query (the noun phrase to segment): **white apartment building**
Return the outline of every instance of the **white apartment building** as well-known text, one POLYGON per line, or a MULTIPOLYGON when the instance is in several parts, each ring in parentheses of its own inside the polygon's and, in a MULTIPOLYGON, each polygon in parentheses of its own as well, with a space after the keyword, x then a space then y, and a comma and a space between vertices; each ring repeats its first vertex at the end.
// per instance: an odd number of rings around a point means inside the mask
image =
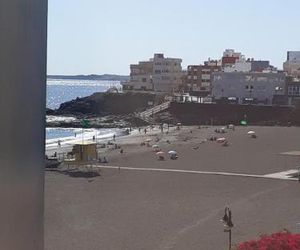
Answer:
POLYGON ((226 49, 223 53, 223 57, 235 57, 239 58, 243 55, 239 52, 235 52, 235 50, 233 49, 226 49))
POLYGON ((223 71, 226 72, 250 72, 251 70, 252 65, 250 61, 248 60, 246 60, 245 56, 240 53, 241 52, 236 52, 232 49, 226 49, 223 54, 222 61, 223 71))
POLYGON ((215 72, 213 74, 212 93, 213 97, 217 100, 224 99, 235 99, 237 103, 242 104, 250 100, 254 103, 268 104, 268 105, 272 104, 274 95, 284 95, 285 89, 285 73, 267 73, 247 72, 249 73, 241 72, 215 72))
POLYGON ((251 62, 246 61, 244 58, 243 59, 236 61, 236 63, 230 66, 226 67, 224 67, 224 72, 250 72, 251 70, 251 62))
POLYGON ((177 91, 179 87, 182 83, 182 76, 183 74, 181 64, 183 59, 175 58, 165 58, 163 54, 154 54, 154 57, 147 61, 143 61, 136 64, 130 65, 130 81, 122 83, 123 87, 123 91, 147 91, 162 92, 171 93, 177 91))
POLYGON ((284 71, 286 71, 288 75, 295 77, 300 78, 300 51, 288 51, 287 54, 287 60, 288 61, 284 62, 283 67, 284 71))

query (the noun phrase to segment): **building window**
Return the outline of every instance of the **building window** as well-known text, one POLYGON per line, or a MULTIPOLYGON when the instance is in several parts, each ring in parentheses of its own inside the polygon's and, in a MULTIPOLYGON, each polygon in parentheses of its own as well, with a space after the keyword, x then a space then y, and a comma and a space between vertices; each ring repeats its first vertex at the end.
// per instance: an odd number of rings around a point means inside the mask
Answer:
POLYGON ((155 70, 155 74, 161 74, 161 70, 155 70))
POLYGON ((148 80, 146 78, 142 78, 142 82, 146 82, 148 80))
POLYGON ((194 76, 193 79, 196 80, 197 80, 197 76, 194 76))

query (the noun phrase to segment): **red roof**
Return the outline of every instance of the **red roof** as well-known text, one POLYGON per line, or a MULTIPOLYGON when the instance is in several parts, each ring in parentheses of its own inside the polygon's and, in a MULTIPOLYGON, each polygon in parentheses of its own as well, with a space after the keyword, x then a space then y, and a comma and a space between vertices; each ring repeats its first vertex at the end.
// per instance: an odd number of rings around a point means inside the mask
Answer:
POLYGON ((240 58, 236 57, 231 57, 225 56, 227 57, 222 57, 222 65, 227 64, 235 64, 235 62, 240 58))

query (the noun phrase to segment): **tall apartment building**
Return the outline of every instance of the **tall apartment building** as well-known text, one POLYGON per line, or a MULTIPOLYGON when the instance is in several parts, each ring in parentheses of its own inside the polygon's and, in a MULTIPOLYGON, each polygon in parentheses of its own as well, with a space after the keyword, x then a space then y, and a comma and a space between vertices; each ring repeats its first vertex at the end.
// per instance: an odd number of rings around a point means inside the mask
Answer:
POLYGON ((134 64, 130 66, 130 81, 122 83, 124 91, 151 91, 158 92, 171 93, 177 91, 179 87, 182 83, 182 66, 181 68, 182 59, 176 58, 165 58, 163 54, 154 54, 154 57, 147 61, 139 62, 138 64, 134 64))
POLYGON ((284 62, 283 67, 284 71, 286 71, 288 75, 295 77, 300 78, 300 51, 288 51, 287 54, 287 60, 288 61, 284 62))
POLYGON ((212 73, 216 72, 221 71, 221 63, 215 60, 210 60, 205 62, 204 61, 204 65, 189 65, 187 69, 187 76, 186 83, 188 88, 191 95, 204 97, 211 94, 212 78, 212 73))

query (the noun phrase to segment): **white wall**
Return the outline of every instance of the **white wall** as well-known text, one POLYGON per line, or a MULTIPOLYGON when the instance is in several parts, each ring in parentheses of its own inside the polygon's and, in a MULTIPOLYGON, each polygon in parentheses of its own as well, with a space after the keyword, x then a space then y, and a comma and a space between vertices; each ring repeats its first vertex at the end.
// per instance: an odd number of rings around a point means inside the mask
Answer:
POLYGON ((251 70, 251 62, 247 62, 240 61, 236 62, 232 67, 224 67, 224 72, 250 72, 251 70))

